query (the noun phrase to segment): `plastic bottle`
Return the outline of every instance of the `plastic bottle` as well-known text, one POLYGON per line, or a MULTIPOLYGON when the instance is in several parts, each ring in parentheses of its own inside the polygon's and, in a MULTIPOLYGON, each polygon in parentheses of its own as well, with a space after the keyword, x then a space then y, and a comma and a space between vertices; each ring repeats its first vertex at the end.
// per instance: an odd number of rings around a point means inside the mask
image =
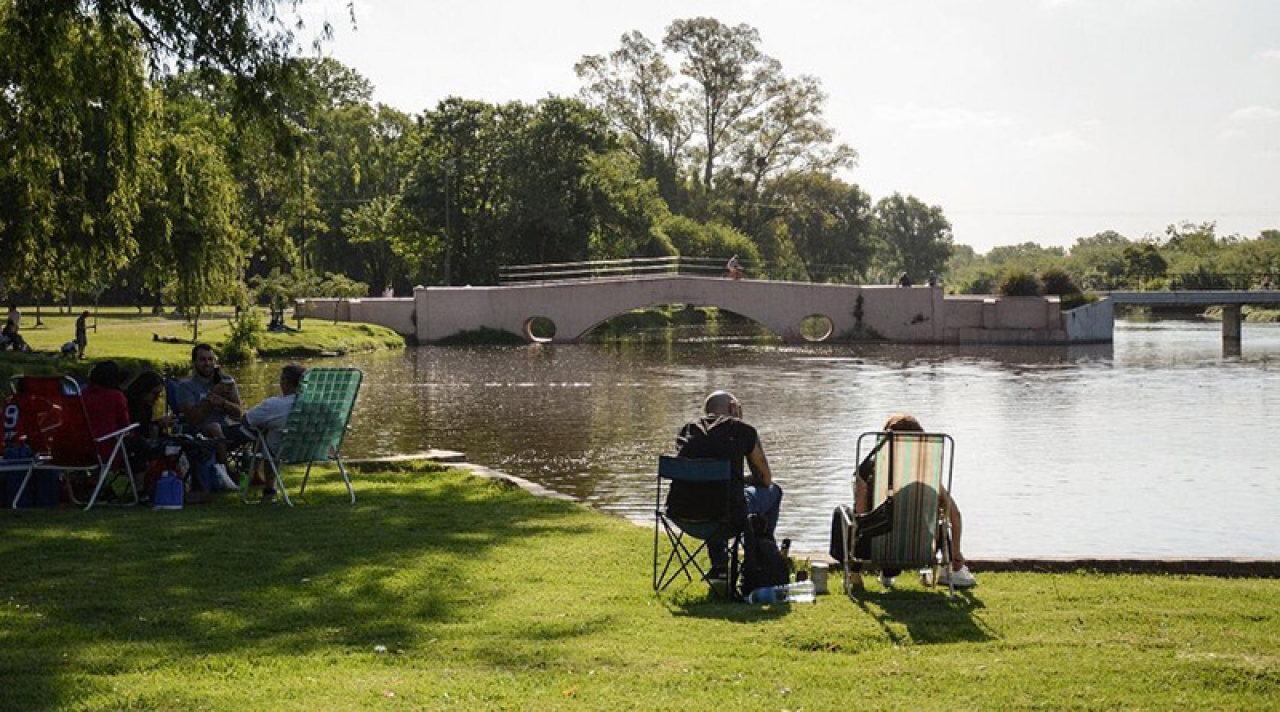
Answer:
POLYGON ((791 603, 811 603, 815 601, 815 586, 812 580, 803 580, 785 586, 785 600, 791 603))
POLYGON ((758 588, 752 591, 747 598, 747 602, 751 604, 769 604, 785 602, 786 590, 786 585, 758 588))
POLYGON ((794 603, 811 603, 815 601, 815 587, 812 581, 806 580, 799 582, 759 588, 751 592, 747 599, 748 603, 755 604, 794 603))

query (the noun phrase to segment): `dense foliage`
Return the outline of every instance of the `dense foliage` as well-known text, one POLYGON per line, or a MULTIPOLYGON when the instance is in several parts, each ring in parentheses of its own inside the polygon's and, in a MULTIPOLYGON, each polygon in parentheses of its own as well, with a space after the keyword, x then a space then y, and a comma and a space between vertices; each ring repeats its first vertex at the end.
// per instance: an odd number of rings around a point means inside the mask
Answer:
POLYGON ((824 281, 889 283, 904 271, 919 281, 937 270, 951 290, 993 292, 1010 269, 1042 274, 1053 267, 1087 288, 1235 286, 1280 271, 1280 233, 1267 232, 1256 240, 1216 237, 1213 224, 1171 227, 1165 240, 1132 241, 1113 232, 1080 239, 1071 251, 1028 244, 997 249, 982 257, 953 242, 950 224, 940 207, 898 193, 878 200, 840 177, 857 159, 824 118, 826 97, 817 77, 787 75, 780 62, 762 52, 758 30, 703 17, 673 21, 658 42, 631 31, 611 53, 581 57, 575 68, 583 84, 578 96, 496 104, 452 96, 415 115, 372 102, 372 84, 335 60, 302 57, 305 40, 322 41, 330 28, 305 28, 296 14, 298 0, 0 0, 0 247, 0 294, 26 302, 97 297, 140 305, 170 303, 197 321, 209 303, 277 303, 295 296, 406 292, 417 284, 492 284, 503 265, 679 255, 723 260, 736 254, 752 276, 824 281))
POLYGON ((1062 295, 1065 301, 1084 290, 1171 289, 1252 289, 1280 287, 1280 230, 1264 230, 1253 240, 1237 235, 1217 236, 1214 223, 1169 225, 1162 238, 1150 237, 1135 241, 1111 231, 1081 238, 1069 249, 1047 248, 1031 243, 995 248, 980 257, 967 248, 959 248, 948 263, 949 287, 955 292, 978 294, 999 291, 999 285, 1013 275, 1038 273, 1044 293, 1062 295))

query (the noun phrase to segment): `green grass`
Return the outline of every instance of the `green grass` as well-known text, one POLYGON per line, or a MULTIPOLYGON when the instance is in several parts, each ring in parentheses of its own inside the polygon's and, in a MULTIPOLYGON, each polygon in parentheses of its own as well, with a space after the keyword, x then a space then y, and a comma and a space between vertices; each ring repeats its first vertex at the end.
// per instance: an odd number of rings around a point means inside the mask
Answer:
POLYGON ((1160 576, 981 574, 981 587, 955 599, 909 584, 891 593, 868 591, 855 602, 832 594, 811 605, 756 607, 710 601, 699 583, 655 597, 650 589, 651 531, 574 504, 534 498, 515 488, 453 472, 399 472, 357 476, 358 505, 349 507, 331 474, 308 503, 295 508, 249 507, 228 499, 178 512, 34 510, 0 513, 0 707, 19 709, 572 709, 829 709, 849 707, 951 709, 1021 707, 1274 708, 1280 696, 1280 581, 1160 576))
MULTIPOLYGON (((40 374, 71 373, 83 375, 93 361, 110 358, 118 360, 128 369, 146 368, 189 370, 192 330, 182 318, 164 315, 139 314, 132 308, 104 308, 99 311, 96 330, 89 330, 86 357, 83 361, 68 360, 57 357, 59 347, 74 338, 74 324, 79 308, 68 314, 60 314, 50 307, 42 311, 43 327, 35 327, 34 309, 28 308, 23 311, 22 335, 36 353, 24 354, 8 351, 0 352, 0 377, 6 378, 15 373, 40 374), (156 336, 176 342, 154 340, 156 336)), ((404 339, 386 327, 306 318, 298 332, 263 333, 259 355, 265 358, 316 355, 332 352, 352 352, 404 347, 404 339)), ((227 337, 232 311, 227 308, 201 320, 199 340, 219 346, 227 337)))

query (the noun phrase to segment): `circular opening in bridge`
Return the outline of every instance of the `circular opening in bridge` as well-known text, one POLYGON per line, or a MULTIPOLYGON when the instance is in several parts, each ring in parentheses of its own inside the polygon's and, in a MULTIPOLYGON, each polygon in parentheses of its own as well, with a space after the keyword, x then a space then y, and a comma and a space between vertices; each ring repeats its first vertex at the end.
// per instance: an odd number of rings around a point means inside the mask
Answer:
POLYGON ((544 343, 552 341, 556 332, 556 327, 554 322, 550 318, 539 316, 535 316, 526 320, 524 325, 525 337, 530 341, 538 343, 544 343))
POLYGON ((819 342, 824 341, 830 337, 834 329, 833 322, 829 317, 822 315, 810 315, 801 320, 800 325, 800 334, 807 340, 811 342, 819 342))

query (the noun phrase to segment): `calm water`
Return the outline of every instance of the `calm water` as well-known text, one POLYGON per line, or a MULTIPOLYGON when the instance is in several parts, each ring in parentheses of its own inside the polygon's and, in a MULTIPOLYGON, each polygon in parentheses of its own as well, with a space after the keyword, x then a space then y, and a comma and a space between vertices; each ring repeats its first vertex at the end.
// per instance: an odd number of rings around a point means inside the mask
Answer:
MULTIPOLYGON (((434 447, 464 451, 473 462, 525 477, 624 516, 650 521, 656 456, 671 449, 678 426, 695 415, 705 394, 719 387, 733 391, 743 400, 746 419, 758 427, 777 479, 786 491, 779 531, 805 549, 825 549, 830 510, 848 498, 856 435, 877 428, 891 411, 911 411, 930 429, 951 433, 957 441, 954 494, 965 516, 964 550, 967 556, 1280 556, 1280 536, 1272 526, 1280 499, 1280 472, 1275 445, 1280 420, 1280 325, 1244 325, 1242 357, 1223 358, 1217 323, 1121 323, 1113 346, 1065 348, 951 348, 908 346, 748 346, 704 343, 640 345, 426 348, 346 359, 367 372, 346 450, 349 456, 394 454, 434 447)), ((278 363, 245 370, 246 398, 256 401, 274 381, 278 363)))

